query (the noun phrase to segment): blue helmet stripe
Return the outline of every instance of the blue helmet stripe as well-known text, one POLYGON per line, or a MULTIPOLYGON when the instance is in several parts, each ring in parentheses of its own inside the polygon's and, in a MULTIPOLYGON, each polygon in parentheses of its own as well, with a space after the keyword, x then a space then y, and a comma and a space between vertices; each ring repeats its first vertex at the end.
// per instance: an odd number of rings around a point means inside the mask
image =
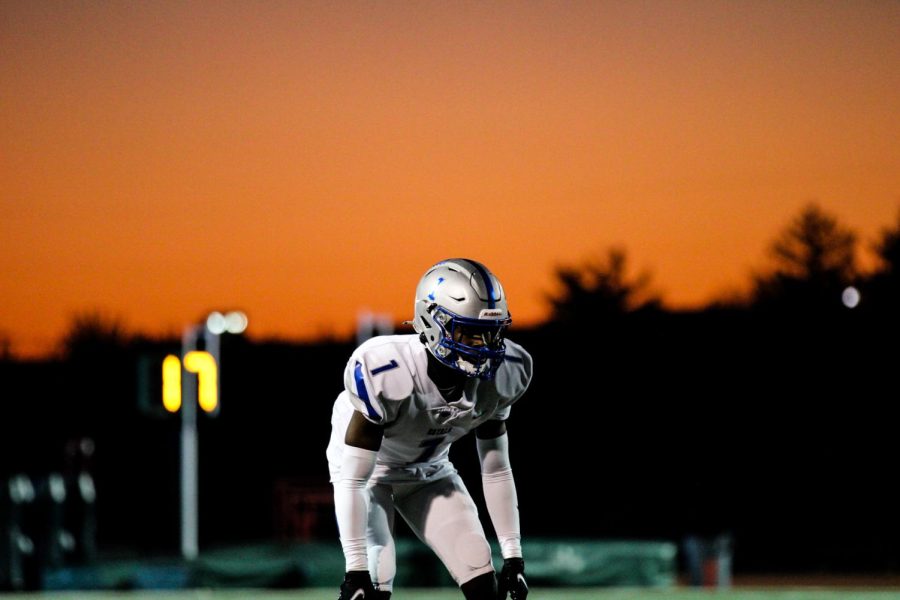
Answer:
POLYGON ((491 279, 485 268, 479 263, 474 261, 470 261, 481 276, 484 281, 486 289, 488 302, 488 308, 496 308, 495 302, 500 298, 495 298, 495 291, 491 281, 491 279))
POLYGON ((358 360, 355 364, 354 375, 357 395, 365 404, 369 417, 380 422, 381 419, 371 403, 364 380, 363 376, 361 363, 358 360))

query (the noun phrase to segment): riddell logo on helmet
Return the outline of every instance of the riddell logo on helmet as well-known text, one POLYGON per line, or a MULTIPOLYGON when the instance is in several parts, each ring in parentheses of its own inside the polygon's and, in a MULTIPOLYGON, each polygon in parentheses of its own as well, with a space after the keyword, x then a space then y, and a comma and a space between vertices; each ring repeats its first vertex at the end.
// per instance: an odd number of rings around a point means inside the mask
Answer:
POLYGON ((503 316, 503 311, 499 309, 482 309, 479 315, 479 319, 502 318, 503 316))

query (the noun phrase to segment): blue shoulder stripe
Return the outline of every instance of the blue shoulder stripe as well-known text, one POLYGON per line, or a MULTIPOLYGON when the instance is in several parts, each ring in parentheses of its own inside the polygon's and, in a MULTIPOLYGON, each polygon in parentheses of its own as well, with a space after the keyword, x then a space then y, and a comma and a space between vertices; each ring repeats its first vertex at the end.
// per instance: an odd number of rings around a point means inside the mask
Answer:
POLYGON ((363 376, 361 363, 358 360, 355 365, 354 374, 357 395, 365 404, 369 417, 377 421, 381 421, 381 418, 375 410, 371 403, 365 384, 363 376))

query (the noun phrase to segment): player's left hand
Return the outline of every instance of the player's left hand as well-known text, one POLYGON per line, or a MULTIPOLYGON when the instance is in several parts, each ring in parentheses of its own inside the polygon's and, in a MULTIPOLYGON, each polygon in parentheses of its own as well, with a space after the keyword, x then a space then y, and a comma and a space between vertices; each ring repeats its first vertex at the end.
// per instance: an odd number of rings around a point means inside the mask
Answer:
POLYGON ((506 558, 498 579, 498 596, 499 600, 506 600, 508 593, 510 600, 526 600, 528 593, 528 586, 525 579, 524 572, 524 560, 521 558, 506 558))
POLYGON ((340 594, 338 600, 373 600, 377 597, 368 571, 349 571, 345 573, 345 578, 340 587, 340 594))

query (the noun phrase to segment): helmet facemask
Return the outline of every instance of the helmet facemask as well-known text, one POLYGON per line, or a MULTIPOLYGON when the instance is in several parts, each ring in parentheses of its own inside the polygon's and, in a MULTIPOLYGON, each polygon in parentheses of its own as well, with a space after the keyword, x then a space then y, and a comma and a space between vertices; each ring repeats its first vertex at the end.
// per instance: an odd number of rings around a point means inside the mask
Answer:
POLYGON ((461 316, 435 304, 428 311, 441 333, 437 342, 432 348, 434 356, 442 363, 455 369, 462 371, 469 376, 491 380, 505 357, 505 345, 504 338, 506 330, 511 322, 511 318, 487 319, 474 319, 461 316))

